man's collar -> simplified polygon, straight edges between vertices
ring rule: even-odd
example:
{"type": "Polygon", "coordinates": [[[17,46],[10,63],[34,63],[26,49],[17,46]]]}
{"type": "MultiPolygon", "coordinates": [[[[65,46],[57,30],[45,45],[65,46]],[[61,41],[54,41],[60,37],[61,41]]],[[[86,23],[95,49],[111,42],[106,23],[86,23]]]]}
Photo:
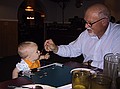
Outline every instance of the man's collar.
{"type": "Polygon", "coordinates": [[[109,22],[108,26],[104,34],[105,35],[107,36],[109,34],[111,25],[111,22],[109,22]]]}

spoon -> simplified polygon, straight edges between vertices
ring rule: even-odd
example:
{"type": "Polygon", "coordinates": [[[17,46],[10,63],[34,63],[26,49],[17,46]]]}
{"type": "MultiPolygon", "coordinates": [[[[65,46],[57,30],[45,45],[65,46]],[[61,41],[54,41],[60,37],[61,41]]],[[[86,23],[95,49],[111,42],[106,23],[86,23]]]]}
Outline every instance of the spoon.
{"type": "Polygon", "coordinates": [[[34,88],[24,87],[20,87],[12,85],[8,85],[8,88],[11,89],[18,89],[23,88],[24,89],[24,88],[28,89],[32,89],[34,88]]]}

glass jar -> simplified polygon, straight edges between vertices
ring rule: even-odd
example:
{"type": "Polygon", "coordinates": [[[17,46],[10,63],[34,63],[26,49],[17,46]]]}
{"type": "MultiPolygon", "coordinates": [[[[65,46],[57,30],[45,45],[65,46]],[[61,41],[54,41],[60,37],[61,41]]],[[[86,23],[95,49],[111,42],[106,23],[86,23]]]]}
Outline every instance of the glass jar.
{"type": "Polygon", "coordinates": [[[72,89],[89,89],[90,85],[90,82],[89,84],[90,81],[89,82],[90,77],[90,72],[89,71],[79,70],[80,71],[77,70],[75,71],[73,71],[72,74],[72,89]]]}

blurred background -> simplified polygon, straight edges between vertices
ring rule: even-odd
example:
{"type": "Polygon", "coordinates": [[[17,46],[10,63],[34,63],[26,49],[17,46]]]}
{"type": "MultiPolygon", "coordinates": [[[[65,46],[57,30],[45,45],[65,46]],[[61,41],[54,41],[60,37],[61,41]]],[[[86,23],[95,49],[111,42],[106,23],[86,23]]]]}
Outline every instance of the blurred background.
{"type": "Polygon", "coordinates": [[[0,0],[0,46],[0,57],[10,56],[13,55],[17,54],[17,47],[18,43],[19,43],[26,40],[30,40],[34,41],[39,45],[39,49],[42,49],[43,47],[43,43],[46,39],[51,38],[59,45],[60,44],[67,44],[72,41],[76,39],[80,33],[84,30],[84,26],[83,19],[85,9],[90,5],[94,3],[99,2],[107,4],[111,11],[111,15],[113,18],[113,22],[118,22],[119,24],[120,14],[120,10],[119,6],[120,2],[119,0],[75,0],[13,0],[7,1],[9,0],[0,0]],[[31,7],[35,10],[33,11],[27,11],[24,9],[28,7],[26,6],[33,6],[31,7]],[[61,39],[62,36],[65,39],[61,39]],[[34,17],[36,18],[31,18],[34,17]]]}

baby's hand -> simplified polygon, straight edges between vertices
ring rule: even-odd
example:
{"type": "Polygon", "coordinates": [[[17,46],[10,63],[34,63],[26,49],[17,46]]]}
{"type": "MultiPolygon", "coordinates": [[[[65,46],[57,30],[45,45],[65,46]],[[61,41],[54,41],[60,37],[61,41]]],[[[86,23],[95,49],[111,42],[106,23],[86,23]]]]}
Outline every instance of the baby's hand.
{"type": "Polygon", "coordinates": [[[40,57],[40,61],[42,59],[49,59],[50,57],[49,53],[44,54],[46,55],[41,55],[40,57]]]}
{"type": "Polygon", "coordinates": [[[47,53],[44,55],[44,59],[49,59],[50,57],[49,53],[47,53]]]}

